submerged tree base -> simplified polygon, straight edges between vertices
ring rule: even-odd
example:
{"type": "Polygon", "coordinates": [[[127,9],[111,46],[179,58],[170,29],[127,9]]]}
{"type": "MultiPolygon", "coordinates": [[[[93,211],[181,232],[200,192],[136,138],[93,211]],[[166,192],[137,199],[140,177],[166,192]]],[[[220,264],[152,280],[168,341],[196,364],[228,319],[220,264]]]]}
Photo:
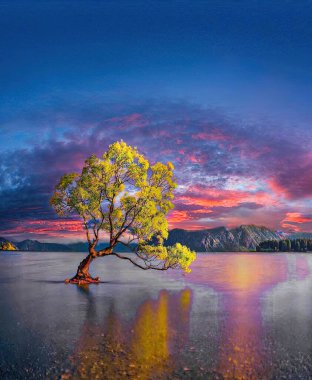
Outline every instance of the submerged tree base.
{"type": "Polygon", "coordinates": [[[89,253],[87,257],[81,261],[79,265],[75,276],[70,279],[66,279],[65,282],[67,284],[73,284],[84,285],[94,283],[99,283],[101,278],[97,277],[93,278],[90,274],[89,271],[89,267],[94,258],[94,256],[93,256],[89,253]]]}
{"type": "Polygon", "coordinates": [[[82,285],[94,283],[99,283],[101,278],[97,277],[94,278],[90,276],[77,276],[77,275],[70,279],[66,279],[65,282],[67,284],[73,284],[82,285]]]}

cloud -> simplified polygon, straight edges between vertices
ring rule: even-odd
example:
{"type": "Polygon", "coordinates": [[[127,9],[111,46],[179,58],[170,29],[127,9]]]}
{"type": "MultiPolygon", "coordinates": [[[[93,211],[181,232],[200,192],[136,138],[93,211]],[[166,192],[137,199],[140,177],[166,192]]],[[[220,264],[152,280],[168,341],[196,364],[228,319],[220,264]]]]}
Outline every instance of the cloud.
{"type": "Polygon", "coordinates": [[[11,227],[9,226],[1,230],[1,233],[8,236],[14,240],[21,240],[26,236],[38,238],[42,241],[54,239],[54,238],[59,239],[65,238],[73,240],[75,239],[80,240],[84,238],[84,232],[81,220],[69,219],[65,220],[61,219],[55,220],[44,220],[37,219],[35,220],[14,220],[11,227]]]}
{"type": "Polygon", "coordinates": [[[311,230],[312,224],[312,213],[310,214],[305,214],[298,212],[287,212],[284,218],[281,222],[282,227],[291,231],[307,231],[311,230]]]}
{"type": "Polygon", "coordinates": [[[311,139],[307,139],[309,131],[297,129],[295,134],[289,127],[266,125],[250,125],[219,111],[202,107],[183,101],[159,101],[153,100],[142,102],[109,103],[97,98],[76,103],[46,102],[42,108],[27,110],[18,114],[15,129],[5,131],[5,136],[9,136],[28,133],[31,143],[4,148],[0,154],[0,231],[14,231],[14,224],[22,234],[21,219],[25,226],[25,234],[30,233],[31,224],[27,227],[28,221],[44,220],[54,222],[56,217],[49,205],[49,199],[58,180],[63,173],[81,170],[85,158],[92,154],[102,154],[113,141],[122,139],[128,143],[136,146],[152,161],[172,161],[175,165],[178,184],[175,201],[176,209],[170,214],[170,225],[197,228],[236,223],[262,222],[276,228],[296,221],[284,219],[285,213],[296,213],[300,207],[311,211],[308,201],[311,197],[312,181],[311,139]],[[41,137],[38,129],[42,124],[44,128],[41,137]]]}

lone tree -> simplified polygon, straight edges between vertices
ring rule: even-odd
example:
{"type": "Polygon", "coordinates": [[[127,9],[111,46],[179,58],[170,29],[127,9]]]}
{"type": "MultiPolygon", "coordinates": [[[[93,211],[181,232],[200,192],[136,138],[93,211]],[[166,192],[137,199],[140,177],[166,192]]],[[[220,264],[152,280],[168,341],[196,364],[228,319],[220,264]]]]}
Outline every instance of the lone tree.
{"type": "Polygon", "coordinates": [[[59,216],[79,215],[82,219],[88,243],[88,255],[79,265],[75,276],[65,282],[77,284],[98,283],[100,277],[92,278],[89,272],[89,267],[94,258],[114,255],[120,259],[126,260],[142,269],[166,270],[170,268],[179,269],[189,272],[189,265],[196,259],[196,253],[178,243],[170,247],[166,247],[162,244],[168,235],[168,223],[165,216],[172,208],[173,190],[177,187],[173,173],[174,166],[169,162],[165,165],[159,162],[151,166],[148,161],[136,148],[132,147],[122,141],[113,143],[100,159],[94,155],[87,159],[81,173],[64,174],[56,186],[50,202],[59,216]],[[118,243],[127,247],[134,253],[123,255],[115,251],[118,243]],[[108,240],[107,248],[102,249],[96,249],[100,240],[100,235],[108,240]]]}

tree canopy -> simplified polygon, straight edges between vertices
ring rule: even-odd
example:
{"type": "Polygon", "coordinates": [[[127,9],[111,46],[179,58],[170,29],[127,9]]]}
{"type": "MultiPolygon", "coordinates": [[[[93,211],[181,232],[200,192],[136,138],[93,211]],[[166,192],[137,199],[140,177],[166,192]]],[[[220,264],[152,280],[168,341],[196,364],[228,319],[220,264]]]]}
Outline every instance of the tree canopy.
{"type": "Polygon", "coordinates": [[[93,155],[87,159],[81,173],[72,173],[63,175],[56,187],[50,202],[59,216],[79,215],[82,219],[89,247],[89,253],[92,258],[108,255],[113,255],[129,261],[143,269],[152,269],[165,270],[171,268],[177,268],[188,272],[190,264],[196,259],[196,253],[178,243],[170,247],[166,247],[162,244],[168,236],[168,223],[166,216],[173,207],[173,192],[177,185],[173,173],[174,167],[169,161],[166,165],[160,162],[151,165],[145,157],[139,153],[136,147],[132,147],[121,141],[111,144],[106,152],[100,157],[93,155]],[[136,255],[122,255],[115,251],[118,244],[126,245],[136,255]],[[96,250],[100,238],[108,241],[107,248],[100,250],[96,250]]]}

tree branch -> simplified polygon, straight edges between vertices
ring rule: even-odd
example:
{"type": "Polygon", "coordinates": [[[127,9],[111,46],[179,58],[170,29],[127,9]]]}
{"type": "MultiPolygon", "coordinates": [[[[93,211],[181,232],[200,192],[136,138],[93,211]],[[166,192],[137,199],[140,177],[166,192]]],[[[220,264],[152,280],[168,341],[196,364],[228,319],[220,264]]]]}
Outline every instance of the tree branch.
{"type": "Polygon", "coordinates": [[[90,247],[92,243],[91,244],[91,240],[88,227],[85,217],[83,215],[84,225],[86,230],[87,240],[90,247]]]}
{"type": "Polygon", "coordinates": [[[170,266],[166,267],[162,267],[162,268],[155,266],[152,265],[146,266],[141,265],[132,259],[132,258],[125,256],[119,254],[114,252],[112,252],[108,255],[113,255],[121,259],[130,261],[131,263],[137,267],[141,268],[139,269],[148,270],[150,269],[164,271],[170,269],[168,268],[172,268],[170,266]]]}

